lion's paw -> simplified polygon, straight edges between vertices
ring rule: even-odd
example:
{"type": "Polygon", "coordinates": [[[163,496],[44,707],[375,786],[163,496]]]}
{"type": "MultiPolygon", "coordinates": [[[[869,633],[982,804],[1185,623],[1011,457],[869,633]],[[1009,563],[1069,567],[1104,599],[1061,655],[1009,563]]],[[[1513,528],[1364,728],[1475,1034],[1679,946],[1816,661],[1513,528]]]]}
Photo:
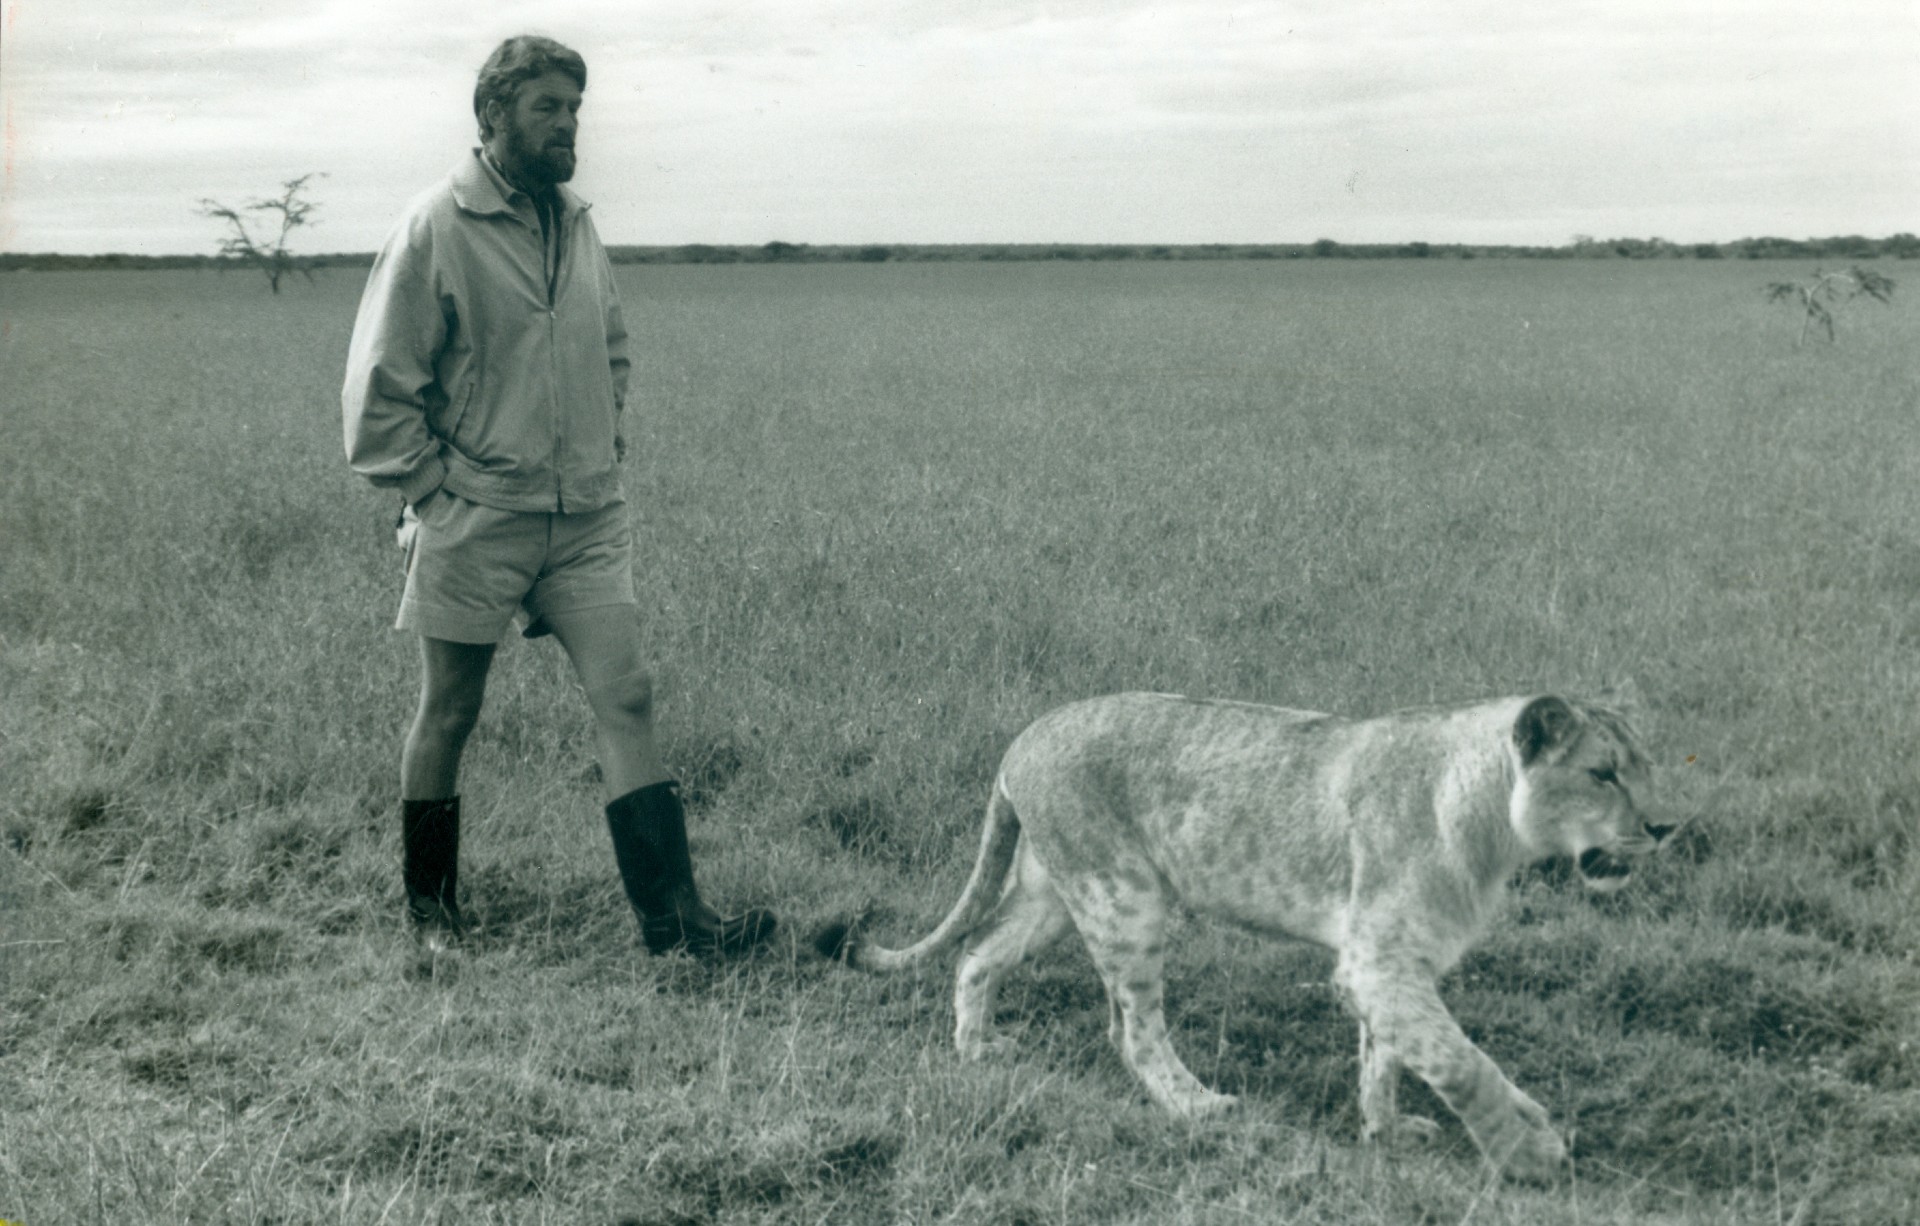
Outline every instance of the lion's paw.
{"type": "Polygon", "coordinates": [[[960,1045],[958,1049],[962,1058],[970,1062],[983,1062],[999,1060],[1012,1054],[1016,1047],[1015,1039],[1002,1035],[988,1038],[979,1038],[960,1045]]]}
{"type": "Polygon", "coordinates": [[[1553,1184],[1567,1168],[1568,1156],[1565,1144],[1552,1129],[1534,1129],[1530,1128],[1508,1154],[1501,1164],[1503,1172],[1510,1178],[1534,1184],[1553,1184]]]}
{"type": "Polygon", "coordinates": [[[1182,1105],[1178,1113],[1185,1118],[1195,1120],[1210,1118],[1231,1111],[1239,1105],[1240,1099],[1234,1095],[1209,1092],[1197,1096],[1182,1105]]]}
{"type": "Polygon", "coordinates": [[[1419,1115],[1399,1114],[1380,1127],[1368,1129],[1367,1140],[1390,1146],[1427,1146],[1433,1144],[1440,1136],[1440,1127],[1434,1119],[1419,1115]]]}

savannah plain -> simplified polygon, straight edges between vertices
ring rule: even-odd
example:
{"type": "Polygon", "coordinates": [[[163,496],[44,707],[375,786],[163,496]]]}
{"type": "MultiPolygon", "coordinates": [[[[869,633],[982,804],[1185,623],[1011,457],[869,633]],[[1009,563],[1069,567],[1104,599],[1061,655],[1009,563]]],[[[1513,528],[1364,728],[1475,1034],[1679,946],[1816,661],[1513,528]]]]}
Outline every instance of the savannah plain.
{"type": "Polygon", "coordinates": [[[389,629],[401,582],[392,501],[351,479],[341,453],[337,386],[363,273],[337,268],[275,296],[242,272],[7,272],[0,284],[0,898],[0,1218],[21,1223],[1117,1223],[1892,1223],[1920,1221],[1920,457],[1915,282],[1842,315],[1836,343],[1794,344],[1800,321],[1761,290],[1812,265],[1740,261],[1302,261],[621,268],[636,348],[627,478],[647,638],[705,893],[719,905],[773,904],[785,921],[774,947],[735,966],[644,956],[607,847],[586,705],[552,639],[504,647],[466,765],[463,901],[480,928],[457,966],[419,976],[400,926],[396,759],[416,687],[415,644],[389,629]],[[1618,896],[1592,897],[1553,862],[1517,879],[1508,918],[1441,986],[1464,1029],[1572,1135],[1573,1178],[1545,1191],[1490,1180],[1457,1121],[1409,1079],[1402,1106],[1442,1118],[1435,1147],[1374,1153],[1358,1145],[1355,1033],[1328,984],[1329,956],[1191,920],[1173,942],[1168,1015],[1188,1065],[1244,1106],[1217,1122],[1177,1124],[1151,1108],[1106,1041],[1104,992],[1074,940],[1045,952],[1002,995],[1012,1054],[968,1065],[951,1051],[950,968],[878,979],[823,962],[806,944],[814,926],[868,906],[877,939],[920,936],[959,892],[998,755],[1023,724],[1061,701],[1121,689],[1158,689],[1368,715],[1404,705],[1630,683],[1684,833],[1618,896]]]}

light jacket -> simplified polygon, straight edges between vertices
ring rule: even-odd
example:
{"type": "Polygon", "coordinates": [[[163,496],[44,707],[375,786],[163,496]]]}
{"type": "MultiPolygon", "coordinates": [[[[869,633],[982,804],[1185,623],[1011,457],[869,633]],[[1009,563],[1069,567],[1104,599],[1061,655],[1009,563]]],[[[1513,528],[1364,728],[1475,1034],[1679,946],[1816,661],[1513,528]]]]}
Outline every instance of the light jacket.
{"type": "Polygon", "coordinates": [[[476,150],[446,180],[411,203],[376,259],[355,319],[342,395],[345,445],[350,467],[377,487],[396,489],[409,505],[442,487],[466,500],[506,510],[584,513],[621,501],[619,428],[629,371],[626,331],[609,260],[580,198],[560,186],[559,259],[551,282],[538,218],[528,197],[507,187],[476,150]]]}

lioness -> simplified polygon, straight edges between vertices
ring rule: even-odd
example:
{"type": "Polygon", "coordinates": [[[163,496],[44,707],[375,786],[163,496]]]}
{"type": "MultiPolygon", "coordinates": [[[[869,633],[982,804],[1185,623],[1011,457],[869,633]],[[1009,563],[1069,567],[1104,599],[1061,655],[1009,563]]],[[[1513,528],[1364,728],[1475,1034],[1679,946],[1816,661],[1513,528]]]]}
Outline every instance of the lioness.
{"type": "Polygon", "coordinates": [[[1486,1159],[1519,1179],[1548,1180],[1566,1163],[1566,1149],[1543,1111],[1461,1032],[1435,987],[1495,917],[1508,879],[1526,863],[1568,854],[1589,887],[1613,891],[1629,878],[1629,858],[1651,851],[1675,829],[1645,815],[1650,768],[1624,718],[1607,707],[1552,697],[1513,697],[1460,706],[1413,709],[1364,720],[1251,704],[1136,692],[1081,701],[1047,713],[1018,736],[1004,757],[989,803],[978,858],[959,902],[931,935],[904,950],[879,947],[845,924],[821,933],[820,950],[862,969],[893,972],[965,942],[955,993],[956,1045],[968,1057],[986,1050],[996,988],[1009,968],[1074,927],[1085,941],[1109,994],[1110,1036],[1153,1100],[1178,1116],[1201,1117],[1235,1101],[1202,1086],[1171,1048],[1163,1008],[1164,949],[1172,901],[1255,931],[1315,941],[1337,952],[1335,983],[1360,1023],[1360,1103],[1366,1139],[1433,1133],[1433,1121],[1396,1113],[1397,1069],[1411,1068],[1461,1117],[1486,1159]]]}

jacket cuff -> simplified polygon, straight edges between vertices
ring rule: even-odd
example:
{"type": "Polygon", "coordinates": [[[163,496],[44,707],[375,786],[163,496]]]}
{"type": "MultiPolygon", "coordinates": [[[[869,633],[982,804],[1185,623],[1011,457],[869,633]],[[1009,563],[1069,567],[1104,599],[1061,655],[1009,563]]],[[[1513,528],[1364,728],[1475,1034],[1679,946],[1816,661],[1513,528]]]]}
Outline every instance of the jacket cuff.
{"type": "Polygon", "coordinates": [[[438,455],[433,455],[417,470],[398,483],[397,488],[407,505],[413,506],[442,486],[448,473],[448,468],[444,459],[438,455]]]}

